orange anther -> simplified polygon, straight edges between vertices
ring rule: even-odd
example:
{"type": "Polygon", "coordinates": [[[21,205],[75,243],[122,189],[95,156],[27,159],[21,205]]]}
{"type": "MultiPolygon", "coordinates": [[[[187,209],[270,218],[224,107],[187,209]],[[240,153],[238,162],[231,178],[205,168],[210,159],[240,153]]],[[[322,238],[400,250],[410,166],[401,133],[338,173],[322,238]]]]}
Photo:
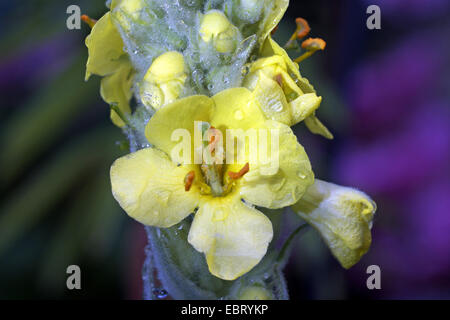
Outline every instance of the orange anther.
{"type": "Polygon", "coordinates": [[[295,21],[297,26],[296,35],[297,33],[297,38],[300,39],[308,35],[311,30],[311,29],[308,23],[305,19],[298,17],[295,21]]]}
{"type": "Polygon", "coordinates": [[[195,173],[194,171],[190,171],[185,177],[184,181],[185,185],[185,190],[186,192],[189,191],[192,185],[195,178],[195,173]]]}
{"type": "Polygon", "coordinates": [[[216,129],[215,127],[211,126],[209,130],[210,137],[209,144],[209,149],[211,153],[214,151],[215,151],[216,147],[220,140],[220,138],[219,140],[221,134],[220,130],[216,129]],[[218,139],[215,138],[217,137],[218,139]]]}
{"type": "Polygon", "coordinates": [[[93,19],[86,15],[82,15],[81,18],[82,21],[89,25],[90,29],[91,27],[92,29],[97,21],[98,20],[93,19]]]}
{"type": "Polygon", "coordinates": [[[324,50],[326,46],[326,42],[323,40],[319,38],[308,38],[307,40],[303,41],[301,47],[309,51],[324,50]]]}
{"type": "Polygon", "coordinates": [[[242,169],[238,172],[233,172],[229,171],[228,174],[231,179],[235,180],[240,178],[244,175],[249,171],[249,163],[246,163],[242,169]]]}

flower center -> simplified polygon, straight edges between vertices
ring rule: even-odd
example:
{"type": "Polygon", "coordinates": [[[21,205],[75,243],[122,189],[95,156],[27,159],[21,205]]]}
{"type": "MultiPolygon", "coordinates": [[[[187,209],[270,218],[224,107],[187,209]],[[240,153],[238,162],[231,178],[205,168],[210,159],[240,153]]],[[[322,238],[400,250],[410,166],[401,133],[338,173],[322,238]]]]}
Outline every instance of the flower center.
{"type": "Polygon", "coordinates": [[[206,123],[202,123],[202,127],[201,130],[204,138],[203,141],[203,146],[206,151],[204,154],[204,160],[200,167],[201,176],[197,178],[194,171],[190,171],[185,177],[184,181],[185,187],[185,191],[189,191],[195,182],[200,185],[200,192],[204,194],[210,194],[215,197],[223,196],[229,193],[237,180],[246,174],[249,170],[249,163],[247,163],[237,172],[227,171],[227,164],[224,164],[224,150],[219,150],[223,147],[219,143],[221,135],[220,131],[206,123]],[[223,175],[225,171],[228,175],[223,175]]]}

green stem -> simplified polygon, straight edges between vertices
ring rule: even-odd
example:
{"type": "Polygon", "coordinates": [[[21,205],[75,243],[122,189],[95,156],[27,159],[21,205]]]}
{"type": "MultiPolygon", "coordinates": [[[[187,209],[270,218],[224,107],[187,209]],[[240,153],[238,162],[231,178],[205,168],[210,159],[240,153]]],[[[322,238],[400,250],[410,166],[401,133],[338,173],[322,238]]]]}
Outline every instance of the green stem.
{"type": "Polygon", "coordinates": [[[293,231],[287,239],[283,245],[283,246],[280,251],[276,260],[276,261],[280,262],[284,261],[289,250],[296,236],[304,229],[309,226],[309,225],[305,223],[303,224],[302,224],[293,231]]]}

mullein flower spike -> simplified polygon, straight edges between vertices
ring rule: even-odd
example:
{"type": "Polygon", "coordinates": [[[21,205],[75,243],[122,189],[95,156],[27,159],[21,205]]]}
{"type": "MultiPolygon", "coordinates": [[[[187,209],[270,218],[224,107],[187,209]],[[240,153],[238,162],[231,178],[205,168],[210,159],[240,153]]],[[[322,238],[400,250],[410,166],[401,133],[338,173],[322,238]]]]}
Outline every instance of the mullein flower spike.
{"type": "MultiPolygon", "coordinates": [[[[110,11],[96,21],[86,16],[82,19],[93,29],[85,41],[89,54],[86,69],[86,81],[93,74],[102,77],[100,91],[102,97],[111,107],[111,120],[128,134],[133,152],[114,161],[110,173],[113,196],[128,215],[147,226],[164,229],[169,238],[152,237],[152,260],[156,261],[164,283],[175,298],[184,286],[197,297],[217,297],[227,290],[229,298],[254,299],[287,298],[287,293],[276,257],[280,255],[270,244],[275,232],[279,232],[272,223],[281,208],[289,207],[319,232],[343,267],[350,268],[369,250],[375,203],[362,192],[315,179],[309,159],[290,127],[302,122],[313,132],[328,138],[333,136],[315,115],[322,100],[308,80],[301,75],[298,63],[325,47],[325,42],[319,38],[305,40],[301,46],[306,52],[295,61],[270,37],[288,6],[288,0],[201,0],[168,2],[164,0],[111,0],[109,4],[110,11]],[[266,132],[266,136],[258,138],[252,147],[239,145],[248,138],[237,138],[237,145],[221,139],[231,130],[266,132]],[[274,167],[253,154],[265,154],[265,141],[271,141],[270,149],[278,161],[274,167]],[[181,133],[189,136],[182,149],[173,133],[181,133]],[[155,248],[160,248],[182,256],[170,260],[155,248]],[[237,151],[237,161],[229,162],[227,156],[237,151]],[[191,258],[188,269],[176,263],[191,258]],[[202,277],[214,275],[214,281],[201,282],[202,277]],[[187,234],[172,230],[175,225],[183,227],[187,234]],[[270,285],[261,274],[273,274],[270,285]],[[166,261],[166,268],[174,274],[167,274],[159,261],[166,261]],[[196,137],[200,137],[200,148],[196,143],[196,137]],[[196,256],[201,254],[205,257],[200,261],[196,256]]],[[[308,35],[310,28],[306,20],[298,17],[296,30],[288,43],[288,47],[295,47],[298,40],[308,35]]]]}

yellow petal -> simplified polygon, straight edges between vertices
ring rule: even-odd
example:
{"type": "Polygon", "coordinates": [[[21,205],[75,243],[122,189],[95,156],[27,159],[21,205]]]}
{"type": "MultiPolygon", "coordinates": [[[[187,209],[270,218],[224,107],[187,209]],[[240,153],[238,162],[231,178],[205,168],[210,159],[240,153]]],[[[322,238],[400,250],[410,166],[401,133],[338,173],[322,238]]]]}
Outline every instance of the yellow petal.
{"type": "Polygon", "coordinates": [[[223,53],[230,52],[234,50],[236,46],[238,37],[238,30],[228,19],[221,11],[217,10],[211,10],[204,14],[201,20],[200,25],[199,33],[202,40],[206,43],[213,41],[215,47],[217,51],[223,53]]]}
{"type": "Polygon", "coordinates": [[[191,213],[198,205],[198,193],[195,189],[185,192],[184,179],[192,167],[182,166],[178,167],[162,152],[152,148],[146,148],[118,159],[112,165],[110,173],[113,195],[129,216],[146,225],[160,227],[169,227],[179,222],[191,213]]]}
{"type": "Polygon", "coordinates": [[[260,72],[258,81],[253,94],[260,108],[263,112],[266,118],[272,120],[278,121],[290,126],[293,121],[291,110],[290,106],[289,106],[284,93],[282,89],[278,83],[265,75],[263,72],[260,72]]]}
{"type": "Polygon", "coordinates": [[[144,80],[149,82],[162,83],[171,80],[179,79],[186,76],[186,67],[184,58],[182,54],[176,51],[169,51],[159,56],[154,60],[144,76],[144,80]]]}
{"type": "MultiPolygon", "coordinates": [[[[313,183],[314,177],[308,157],[304,149],[298,142],[290,127],[279,122],[267,120],[265,127],[270,130],[277,130],[279,137],[279,147],[277,152],[273,148],[270,153],[275,161],[265,163],[260,156],[258,163],[254,164],[250,163],[250,171],[243,176],[241,186],[240,193],[244,199],[255,205],[272,209],[281,208],[296,203],[304,193],[309,186],[313,183]]],[[[271,144],[271,133],[269,135],[267,144],[271,144]]],[[[271,159],[268,155],[267,159],[271,159]]]]}
{"type": "Polygon", "coordinates": [[[315,134],[319,134],[328,139],[333,139],[333,135],[332,134],[315,115],[316,114],[311,115],[305,119],[305,124],[310,131],[315,134]]]}
{"type": "Polygon", "coordinates": [[[211,125],[218,129],[239,129],[246,130],[257,127],[264,123],[265,119],[263,114],[253,98],[252,92],[245,88],[232,88],[220,92],[211,98],[216,106],[211,121],[211,125]]]}
{"type": "Polygon", "coordinates": [[[292,60],[284,49],[275,41],[269,36],[265,41],[263,46],[261,50],[261,55],[265,57],[269,57],[275,55],[281,56],[285,62],[287,67],[287,71],[290,76],[299,88],[304,93],[311,93],[315,92],[313,87],[306,78],[302,77],[299,70],[299,65],[292,60]]]}
{"type": "Polygon", "coordinates": [[[270,34],[271,32],[278,24],[286,11],[289,4],[289,0],[275,0],[270,2],[273,6],[269,14],[265,18],[262,35],[259,40],[260,46],[270,34]]]}
{"type": "Polygon", "coordinates": [[[140,96],[143,104],[148,108],[150,107],[156,110],[160,109],[160,108],[177,100],[182,93],[184,89],[184,81],[175,80],[171,80],[160,84],[145,82],[141,84],[140,91],[140,96]]]}
{"type": "Polygon", "coordinates": [[[363,192],[350,188],[344,187],[318,180],[316,180],[314,184],[308,189],[303,198],[292,207],[295,212],[320,232],[321,235],[331,250],[333,254],[344,268],[349,268],[359,261],[362,256],[368,251],[371,243],[371,231],[373,217],[376,210],[376,206],[372,199],[363,192]]]}
{"type": "Polygon", "coordinates": [[[303,94],[303,92],[298,86],[294,80],[288,72],[287,73],[288,69],[286,63],[286,58],[279,55],[273,55],[268,57],[259,59],[250,65],[250,71],[244,80],[244,86],[252,90],[254,89],[256,85],[261,73],[263,73],[269,78],[274,80],[278,78],[285,94],[289,102],[294,99],[303,94]]]}
{"type": "Polygon", "coordinates": [[[121,37],[115,26],[114,27],[109,11],[103,17],[99,19],[92,29],[90,34],[86,39],[86,47],[87,45],[89,55],[86,68],[86,81],[93,74],[104,76],[111,74],[120,66],[122,62],[120,58],[125,54],[123,50],[124,45],[121,37]]]}
{"type": "MultiPolygon", "coordinates": [[[[100,93],[104,101],[109,104],[116,103],[124,115],[131,113],[131,110],[129,102],[132,96],[133,74],[133,70],[131,64],[128,60],[124,60],[122,64],[118,66],[118,70],[110,75],[106,76],[101,80],[100,93]]],[[[120,127],[124,126],[125,124],[115,111],[111,110],[111,118],[113,123],[120,127]]]]}
{"type": "MultiPolygon", "coordinates": [[[[187,129],[190,135],[192,145],[194,142],[194,137],[195,121],[201,121],[210,122],[215,109],[213,100],[206,96],[192,96],[178,100],[159,109],[149,121],[145,130],[145,134],[149,142],[161,150],[170,155],[172,151],[180,142],[171,140],[172,134],[178,129],[187,129]]],[[[192,155],[193,157],[193,150],[191,150],[192,155]]]]}
{"type": "Polygon", "coordinates": [[[320,105],[322,98],[317,96],[315,93],[309,93],[301,95],[297,98],[289,103],[292,113],[292,125],[296,124],[302,121],[313,114],[313,113],[320,105]]]}
{"type": "Polygon", "coordinates": [[[205,253],[209,269],[212,274],[224,280],[233,280],[251,270],[262,258],[266,253],[268,245],[272,239],[273,235],[272,225],[269,219],[262,213],[242,203],[238,197],[228,197],[224,198],[216,198],[201,204],[199,209],[194,218],[188,237],[188,241],[197,251],[205,253]]]}
{"type": "Polygon", "coordinates": [[[143,104],[147,107],[158,109],[165,105],[173,102],[179,97],[183,90],[185,81],[187,78],[187,72],[183,55],[181,53],[174,51],[170,51],[158,56],[153,62],[147,71],[140,85],[140,94],[143,104]]]}

